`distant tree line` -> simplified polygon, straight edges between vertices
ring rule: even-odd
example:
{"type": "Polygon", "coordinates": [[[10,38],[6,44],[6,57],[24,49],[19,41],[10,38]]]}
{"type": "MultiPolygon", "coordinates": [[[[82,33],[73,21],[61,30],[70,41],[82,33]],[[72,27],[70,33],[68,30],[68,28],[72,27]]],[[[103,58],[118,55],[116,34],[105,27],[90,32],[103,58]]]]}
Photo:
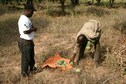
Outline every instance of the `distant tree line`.
{"type": "MultiPolygon", "coordinates": [[[[0,0],[0,3],[5,4],[11,3],[10,4],[14,2],[15,4],[15,2],[18,3],[23,2],[30,3],[28,2],[33,3],[33,1],[33,0],[0,0]]],[[[78,5],[79,4],[79,0],[70,0],[73,5],[78,5]]],[[[116,0],[109,0],[110,7],[112,7],[115,1],[116,0]]],[[[87,2],[89,5],[94,4],[94,0],[90,0],[87,2]]],[[[62,6],[64,6],[65,0],[59,0],[62,6]]],[[[96,0],[98,6],[99,4],[100,6],[100,2],[103,0],[96,0]]],[[[34,1],[38,1],[40,3],[43,1],[41,0],[35,0],[34,1]]],[[[54,2],[56,0],[50,0],[54,2]]]]}
{"type": "MultiPolygon", "coordinates": [[[[115,0],[109,0],[110,7],[112,7],[114,3],[115,0]]],[[[101,0],[96,0],[98,5],[100,5],[101,0]]],[[[91,0],[93,1],[95,0],[91,0]]]]}
{"type": "MultiPolygon", "coordinates": [[[[0,0],[1,5],[2,4],[6,4],[6,5],[10,3],[10,4],[15,3],[25,2],[28,3],[33,3],[33,0],[0,0]]],[[[41,0],[34,0],[37,1],[40,3],[43,1],[41,0]]]]}
{"type": "MultiPolygon", "coordinates": [[[[2,4],[6,4],[7,6],[7,4],[18,3],[22,2],[34,4],[32,3],[35,2],[41,3],[43,0],[0,0],[1,5],[2,4]]],[[[64,15],[65,13],[65,1],[67,0],[47,0],[47,2],[50,1],[54,2],[55,1],[59,1],[61,5],[61,8],[64,15]]],[[[90,1],[84,0],[88,2],[85,2],[89,5],[93,5],[94,3],[94,1],[96,1],[96,4],[99,6],[100,5],[102,0],[89,0],[90,1]]],[[[81,1],[77,0],[70,0],[72,5],[74,6],[79,5],[79,2],[81,1]]],[[[115,0],[109,0],[109,3],[110,7],[113,7],[115,0]]]]}
{"type": "MultiPolygon", "coordinates": [[[[115,1],[116,0],[109,0],[110,7],[113,7],[113,5],[115,1]]],[[[94,4],[94,0],[90,0],[92,1],[88,1],[87,4],[91,5],[94,4]]],[[[98,6],[99,6],[102,0],[96,0],[98,6]]]]}

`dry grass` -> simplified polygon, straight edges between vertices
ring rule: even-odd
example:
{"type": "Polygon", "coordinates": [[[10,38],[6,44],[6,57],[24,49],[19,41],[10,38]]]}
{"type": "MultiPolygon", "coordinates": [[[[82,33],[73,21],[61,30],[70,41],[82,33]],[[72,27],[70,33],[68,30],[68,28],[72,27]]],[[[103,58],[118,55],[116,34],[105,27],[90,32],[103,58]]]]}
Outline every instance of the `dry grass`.
{"type": "MultiPolygon", "coordinates": [[[[56,70],[48,68],[44,69],[40,72],[36,74],[29,78],[23,79],[20,76],[20,53],[17,44],[17,40],[19,36],[18,33],[17,22],[18,18],[21,13],[21,11],[17,11],[9,13],[7,12],[0,13],[1,14],[0,19],[0,64],[1,62],[0,69],[0,83],[3,84],[35,84],[33,83],[40,84],[121,84],[125,83],[126,77],[121,73],[125,72],[125,67],[123,66],[125,61],[126,45],[125,37],[124,33],[120,32],[120,30],[117,30],[121,27],[124,31],[125,29],[125,21],[124,19],[126,10],[122,8],[114,9],[103,8],[99,8],[92,6],[85,6],[81,5],[71,9],[67,8],[66,9],[67,13],[66,16],[62,16],[59,10],[58,13],[60,15],[54,14],[53,16],[46,13],[51,12],[55,12],[55,9],[46,9],[46,7],[47,7],[51,6],[48,4],[50,6],[43,6],[45,9],[41,10],[37,11],[32,18],[33,19],[34,27],[35,25],[38,29],[38,30],[35,35],[35,50],[36,58],[35,56],[37,66],[40,67],[40,66],[48,57],[53,55],[58,52],[64,57],[69,58],[72,52],[74,43],[74,38],[76,34],[83,24],[85,22],[90,19],[95,19],[99,20],[102,24],[102,28],[101,47],[102,63],[100,67],[96,68],[94,68],[94,61],[90,58],[82,59],[79,65],[80,66],[78,66],[74,68],[81,68],[81,72],[77,74],[74,70],[74,69],[64,72],[59,71],[61,70],[56,70]]],[[[58,8],[57,7],[56,12],[58,8]]],[[[5,11],[4,8],[3,11],[5,11]]]]}

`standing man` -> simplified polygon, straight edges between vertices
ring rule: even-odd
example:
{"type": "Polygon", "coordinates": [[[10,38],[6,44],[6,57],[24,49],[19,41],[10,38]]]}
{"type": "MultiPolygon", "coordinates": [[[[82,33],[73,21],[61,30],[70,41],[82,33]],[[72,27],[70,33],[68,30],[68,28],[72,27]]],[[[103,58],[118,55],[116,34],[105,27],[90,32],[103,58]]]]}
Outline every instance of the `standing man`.
{"type": "Polygon", "coordinates": [[[100,59],[100,44],[99,40],[101,35],[101,28],[100,30],[101,26],[101,25],[99,21],[92,19],[90,20],[83,25],[83,26],[77,34],[76,39],[76,43],[74,48],[73,55],[70,61],[70,62],[74,62],[75,64],[79,64],[78,63],[80,59],[80,56],[81,58],[84,54],[85,49],[88,42],[89,41],[94,44],[95,51],[94,52],[94,57],[96,65],[97,66],[98,66],[100,59]]]}
{"type": "Polygon", "coordinates": [[[35,27],[34,28],[30,19],[30,16],[31,18],[33,14],[36,10],[33,5],[34,4],[25,4],[24,7],[24,11],[22,15],[20,17],[18,21],[18,25],[20,37],[18,43],[19,48],[21,52],[21,75],[25,77],[29,75],[29,70],[32,71],[34,71],[35,67],[34,68],[35,63],[34,56],[34,43],[33,41],[34,37],[34,33],[37,29],[35,27]]]}

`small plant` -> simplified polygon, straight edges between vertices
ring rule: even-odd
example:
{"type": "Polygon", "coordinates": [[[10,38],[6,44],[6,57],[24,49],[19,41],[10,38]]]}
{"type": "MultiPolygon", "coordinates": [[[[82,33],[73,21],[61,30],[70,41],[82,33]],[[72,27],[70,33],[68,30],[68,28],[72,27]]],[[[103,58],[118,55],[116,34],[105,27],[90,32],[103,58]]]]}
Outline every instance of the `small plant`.
{"type": "Polygon", "coordinates": [[[63,65],[65,68],[67,63],[63,60],[59,60],[56,62],[56,66],[58,66],[62,67],[63,65]]]}

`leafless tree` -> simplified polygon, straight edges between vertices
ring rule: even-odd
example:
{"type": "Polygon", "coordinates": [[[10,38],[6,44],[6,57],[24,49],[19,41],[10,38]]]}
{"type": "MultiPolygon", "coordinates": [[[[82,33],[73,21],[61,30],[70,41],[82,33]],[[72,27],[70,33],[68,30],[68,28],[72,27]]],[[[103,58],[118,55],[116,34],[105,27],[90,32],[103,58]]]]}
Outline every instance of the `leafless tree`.
{"type": "Polygon", "coordinates": [[[115,0],[109,0],[110,6],[110,7],[114,7],[113,6],[115,0]]]}

